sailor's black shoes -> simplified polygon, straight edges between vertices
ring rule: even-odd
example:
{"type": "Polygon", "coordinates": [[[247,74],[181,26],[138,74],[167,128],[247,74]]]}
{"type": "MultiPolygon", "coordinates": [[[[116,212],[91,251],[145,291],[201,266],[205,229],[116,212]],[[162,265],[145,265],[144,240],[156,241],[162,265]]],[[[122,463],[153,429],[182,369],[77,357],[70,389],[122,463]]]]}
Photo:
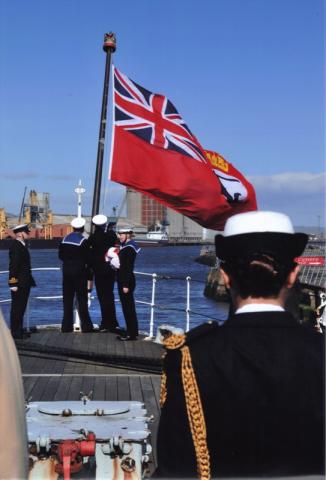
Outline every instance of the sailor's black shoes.
{"type": "Polygon", "coordinates": [[[137,337],[132,337],[128,335],[120,335],[116,337],[118,338],[117,339],[121,341],[136,341],[137,339],[137,337]]]}
{"type": "Polygon", "coordinates": [[[99,332],[101,333],[105,333],[110,332],[108,333],[113,333],[121,335],[125,334],[125,330],[119,326],[115,327],[101,327],[100,325],[99,332]]]}

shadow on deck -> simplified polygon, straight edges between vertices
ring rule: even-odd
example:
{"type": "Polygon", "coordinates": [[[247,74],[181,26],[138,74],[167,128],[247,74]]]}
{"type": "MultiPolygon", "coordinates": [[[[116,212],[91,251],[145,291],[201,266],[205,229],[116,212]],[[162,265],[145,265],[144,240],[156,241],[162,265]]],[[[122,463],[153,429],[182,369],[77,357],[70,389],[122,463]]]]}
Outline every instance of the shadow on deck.
{"type": "Polygon", "coordinates": [[[113,367],[127,369],[133,371],[151,373],[160,373],[162,368],[162,361],[163,349],[161,345],[148,341],[144,341],[141,335],[137,341],[127,342],[122,342],[116,339],[116,335],[111,333],[62,333],[57,329],[46,329],[32,334],[31,337],[23,341],[17,341],[16,344],[20,353],[29,352],[32,354],[46,358],[54,358],[59,361],[60,356],[64,362],[67,358],[81,360],[113,367]]]}

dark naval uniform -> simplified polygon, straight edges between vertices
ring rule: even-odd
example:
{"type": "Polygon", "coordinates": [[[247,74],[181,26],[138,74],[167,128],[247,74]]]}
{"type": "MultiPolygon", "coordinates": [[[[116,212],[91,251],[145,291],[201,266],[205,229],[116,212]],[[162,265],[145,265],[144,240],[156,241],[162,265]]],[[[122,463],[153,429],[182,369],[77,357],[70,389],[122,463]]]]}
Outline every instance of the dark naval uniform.
{"type": "Polygon", "coordinates": [[[109,248],[114,246],[117,242],[117,236],[113,230],[104,231],[104,229],[97,227],[94,233],[89,236],[89,241],[91,252],[91,266],[94,273],[96,290],[101,310],[102,321],[101,322],[100,329],[106,329],[110,331],[115,332],[119,326],[116,317],[116,313],[114,297],[114,293],[115,271],[105,259],[105,254],[109,248]]]}
{"type": "Polygon", "coordinates": [[[23,338],[23,319],[29,296],[31,287],[35,287],[36,285],[31,273],[31,264],[29,251],[26,245],[19,240],[16,239],[12,241],[9,250],[9,287],[18,287],[17,291],[11,291],[11,301],[10,326],[12,334],[14,338],[23,338]]]}
{"type": "Polygon", "coordinates": [[[64,237],[59,246],[59,257],[63,262],[63,301],[64,313],[62,327],[63,332],[73,332],[73,305],[75,294],[77,299],[77,303],[81,324],[81,328],[83,332],[88,332],[93,331],[93,326],[89,315],[88,308],[87,282],[91,275],[89,266],[90,260],[90,249],[87,239],[79,232],[73,232],[64,237]]]}
{"type": "Polygon", "coordinates": [[[158,476],[164,478],[196,478],[198,470],[201,478],[209,478],[209,471],[214,478],[235,477],[293,476],[319,474],[324,473],[324,371],[323,336],[299,325],[288,312],[268,311],[233,315],[223,326],[218,327],[216,323],[205,324],[191,331],[186,335],[185,342],[170,341],[169,349],[164,361],[165,387],[162,391],[162,406],[158,437],[158,476]],[[196,394],[196,381],[200,395],[196,394]]]}
{"type": "Polygon", "coordinates": [[[138,334],[138,323],[133,293],[136,286],[136,282],[134,272],[133,272],[136,256],[140,249],[134,240],[130,240],[121,245],[119,255],[120,266],[118,272],[118,290],[124,316],[126,324],[127,334],[130,338],[135,338],[138,334]],[[128,293],[123,292],[124,287],[129,289],[128,293]]]}

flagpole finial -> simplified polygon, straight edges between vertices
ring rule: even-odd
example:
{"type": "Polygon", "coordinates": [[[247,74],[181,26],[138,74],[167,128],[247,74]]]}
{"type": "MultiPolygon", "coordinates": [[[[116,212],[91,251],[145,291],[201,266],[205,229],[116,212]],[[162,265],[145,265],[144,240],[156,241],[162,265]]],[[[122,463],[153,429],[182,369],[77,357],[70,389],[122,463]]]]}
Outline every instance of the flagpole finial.
{"type": "Polygon", "coordinates": [[[111,51],[112,53],[115,52],[116,48],[116,37],[114,33],[113,32],[109,32],[104,35],[104,39],[103,50],[106,52],[111,51]]]}

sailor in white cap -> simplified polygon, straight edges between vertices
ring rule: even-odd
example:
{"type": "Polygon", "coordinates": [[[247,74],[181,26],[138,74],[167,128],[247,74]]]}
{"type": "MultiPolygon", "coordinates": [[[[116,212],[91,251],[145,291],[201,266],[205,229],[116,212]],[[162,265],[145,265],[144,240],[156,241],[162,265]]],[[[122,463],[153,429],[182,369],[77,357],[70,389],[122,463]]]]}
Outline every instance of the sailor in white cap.
{"type": "Polygon", "coordinates": [[[117,321],[116,315],[114,293],[115,271],[107,261],[105,256],[107,251],[117,243],[117,236],[112,229],[108,230],[107,225],[108,217],[103,214],[97,214],[91,219],[94,226],[94,232],[89,236],[89,241],[91,252],[91,265],[94,276],[97,295],[100,304],[101,312],[101,323],[99,329],[100,332],[110,332],[119,334],[121,330],[117,321]]]}
{"type": "Polygon", "coordinates": [[[99,226],[104,228],[105,229],[107,222],[107,216],[103,214],[98,214],[94,216],[93,215],[92,222],[95,226],[99,226]]]}
{"type": "Polygon", "coordinates": [[[90,318],[88,310],[88,301],[87,282],[91,279],[92,275],[90,267],[90,250],[89,243],[83,235],[85,223],[85,219],[81,217],[76,217],[71,222],[73,231],[64,237],[59,246],[59,257],[63,264],[63,302],[64,312],[61,330],[63,332],[73,332],[73,319],[74,299],[76,295],[79,316],[80,316],[82,332],[93,332],[93,325],[90,318]]]}
{"type": "Polygon", "coordinates": [[[76,217],[71,221],[71,225],[75,231],[80,231],[80,233],[83,233],[86,222],[86,221],[84,218],[80,217],[76,217]]]}
{"type": "Polygon", "coordinates": [[[290,218],[280,213],[258,211],[235,215],[227,220],[223,235],[216,236],[216,253],[221,261],[221,273],[234,303],[235,311],[221,327],[215,322],[209,322],[190,331],[184,336],[172,336],[166,339],[167,354],[164,359],[165,381],[166,388],[162,390],[162,406],[158,436],[158,477],[212,478],[252,478],[315,475],[324,474],[324,368],[323,336],[300,324],[284,307],[286,298],[289,294],[299,271],[295,258],[302,254],[307,242],[307,234],[295,233],[290,218]]]}
{"type": "Polygon", "coordinates": [[[23,232],[27,234],[28,235],[30,234],[30,230],[28,224],[21,224],[16,226],[13,229],[14,235],[15,233],[16,238],[21,238],[25,239],[29,237],[26,237],[18,236],[18,234],[23,232]]]}
{"type": "Polygon", "coordinates": [[[134,264],[136,259],[136,255],[139,253],[140,249],[133,239],[133,230],[131,226],[126,226],[118,229],[118,234],[120,242],[119,260],[120,266],[117,271],[118,277],[118,290],[127,330],[125,334],[118,336],[118,339],[124,341],[130,341],[137,340],[138,332],[138,322],[133,293],[136,286],[136,282],[134,272],[134,264]]]}
{"type": "Polygon", "coordinates": [[[31,263],[29,251],[26,244],[30,231],[27,224],[20,224],[13,228],[15,239],[11,244],[9,248],[9,279],[8,283],[11,291],[11,302],[10,325],[12,336],[16,339],[22,339],[31,335],[23,331],[23,319],[27,304],[30,292],[30,288],[36,286],[36,285],[31,273],[31,263]]]}

